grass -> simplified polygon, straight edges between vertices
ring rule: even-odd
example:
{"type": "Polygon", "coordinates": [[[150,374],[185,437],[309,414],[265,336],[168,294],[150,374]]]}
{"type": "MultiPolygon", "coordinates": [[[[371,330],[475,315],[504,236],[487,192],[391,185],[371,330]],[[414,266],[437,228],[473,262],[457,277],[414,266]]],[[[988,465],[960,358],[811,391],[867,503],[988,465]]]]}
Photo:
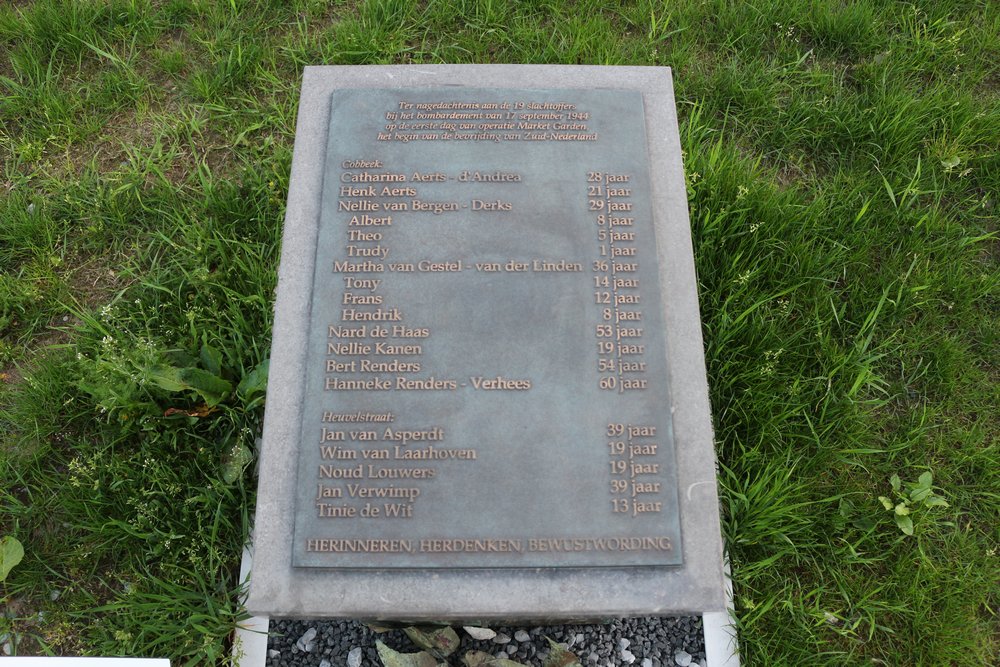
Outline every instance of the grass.
{"type": "Polygon", "coordinates": [[[495,62],[667,65],[674,67],[719,458],[725,534],[734,577],[737,623],[744,664],[982,665],[1000,656],[1000,497],[997,222],[1000,185],[1000,16],[987,1],[913,2],[579,2],[232,0],[28,0],[0,7],[0,531],[22,541],[26,557],[0,586],[0,634],[14,633],[19,654],[169,655],[176,664],[225,662],[231,629],[241,617],[237,572],[255,485],[250,462],[262,417],[258,385],[268,353],[270,317],[301,67],[308,64],[495,62]],[[913,507],[914,535],[904,535],[877,497],[892,496],[892,475],[909,484],[928,471],[948,507],[913,507]]]}

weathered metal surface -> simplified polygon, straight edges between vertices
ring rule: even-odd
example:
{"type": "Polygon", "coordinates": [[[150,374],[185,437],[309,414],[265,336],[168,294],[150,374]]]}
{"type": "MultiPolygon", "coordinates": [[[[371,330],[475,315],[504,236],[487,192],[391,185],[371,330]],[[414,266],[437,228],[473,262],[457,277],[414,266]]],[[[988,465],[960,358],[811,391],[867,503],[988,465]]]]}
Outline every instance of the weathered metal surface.
{"type": "Polygon", "coordinates": [[[336,90],[332,93],[305,369],[292,551],[294,567],[355,568],[509,568],[676,565],[682,562],[663,309],[657,242],[654,231],[643,98],[637,91],[438,88],[336,90]]]}

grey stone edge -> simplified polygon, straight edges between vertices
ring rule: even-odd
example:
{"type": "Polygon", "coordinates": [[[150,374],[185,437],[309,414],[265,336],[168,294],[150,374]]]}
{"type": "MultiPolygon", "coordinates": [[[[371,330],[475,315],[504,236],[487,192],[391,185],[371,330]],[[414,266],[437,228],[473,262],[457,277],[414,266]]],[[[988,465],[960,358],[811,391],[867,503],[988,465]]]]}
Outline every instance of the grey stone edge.
{"type": "Polygon", "coordinates": [[[280,264],[254,534],[254,554],[247,608],[254,614],[293,618],[350,618],[413,621],[432,620],[473,622],[597,620],[625,616],[697,614],[725,609],[723,562],[712,429],[687,204],[670,68],[530,65],[413,65],[409,66],[317,66],[304,69],[280,264]],[[461,86],[508,88],[590,88],[641,91],[646,112],[653,205],[665,319],[680,492],[684,566],[677,568],[632,568],[472,570],[385,570],[379,572],[291,567],[297,447],[315,243],[317,233],[330,94],[334,89],[461,86]]]}

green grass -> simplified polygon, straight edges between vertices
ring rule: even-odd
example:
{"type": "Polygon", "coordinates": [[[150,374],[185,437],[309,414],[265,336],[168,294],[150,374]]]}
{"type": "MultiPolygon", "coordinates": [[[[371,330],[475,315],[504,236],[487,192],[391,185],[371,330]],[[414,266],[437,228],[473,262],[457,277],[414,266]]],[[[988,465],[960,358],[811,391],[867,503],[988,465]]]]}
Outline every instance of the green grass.
{"type": "Polygon", "coordinates": [[[169,655],[175,664],[223,662],[240,609],[237,572],[256,483],[248,459],[260,430],[261,398],[253,386],[268,355],[270,317],[301,67],[312,64],[491,62],[671,65],[674,69],[702,307],[728,554],[732,563],[740,644],[745,665],[984,665],[1000,656],[1000,537],[998,193],[1000,189],[1000,13],[986,0],[938,2],[609,2],[222,0],[29,0],[0,7],[0,531],[23,542],[26,556],[0,587],[0,634],[15,633],[20,654],[169,655]],[[914,506],[914,536],[904,535],[878,498],[892,495],[891,477],[912,483],[927,470],[948,507],[914,506]]]}

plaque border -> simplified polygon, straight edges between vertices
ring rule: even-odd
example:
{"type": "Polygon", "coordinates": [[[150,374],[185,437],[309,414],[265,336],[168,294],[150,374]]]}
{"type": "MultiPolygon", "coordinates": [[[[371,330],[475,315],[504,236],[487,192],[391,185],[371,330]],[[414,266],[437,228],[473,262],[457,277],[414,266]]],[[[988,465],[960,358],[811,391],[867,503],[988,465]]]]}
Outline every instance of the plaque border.
{"type": "MultiPolygon", "coordinates": [[[[415,558],[403,559],[403,563],[378,563],[378,557],[371,554],[354,554],[342,555],[343,563],[334,563],[335,558],[329,554],[323,559],[331,562],[321,564],[303,563],[303,553],[294,554],[295,542],[291,547],[293,551],[293,567],[311,567],[364,570],[392,570],[399,569],[422,570],[457,569],[509,569],[618,567],[679,567],[683,565],[682,535],[680,535],[678,485],[676,478],[677,470],[673,433],[672,418],[667,418],[665,424],[657,441],[668,454],[666,459],[660,459],[660,464],[665,464],[669,471],[662,476],[654,479],[668,487],[659,498],[677,508],[677,516],[668,513],[668,518],[662,521],[657,535],[667,536],[675,545],[668,558],[659,557],[662,562],[636,562],[654,560],[649,556],[634,557],[626,553],[619,563],[609,562],[615,559],[616,552],[608,551],[591,556],[587,554],[581,558],[577,553],[569,557],[560,552],[533,552],[514,559],[526,561],[518,563],[502,563],[502,558],[491,555],[480,555],[475,562],[456,563],[448,565],[437,563],[430,563],[423,565],[411,562],[415,558]],[[578,561],[590,559],[589,563],[582,562],[570,563],[558,561],[571,559],[578,561]]],[[[583,88],[562,88],[553,90],[506,88],[499,89],[487,88],[463,87],[464,91],[476,91],[482,94],[490,94],[498,90],[505,95],[513,95],[512,99],[519,99],[518,95],[524,93],[531,94],[534,90],[551,94],[565,90],[573,101],[579,102],[586,97],[586,93],[593,92],[602,95],[615,95],[619,102],[623,96],[618,95],[613,91],[583,88]]],[[[614,527],[614,533],[599,532],[593,534],[591,526],[587,526],[575,535],[558,538],[567,540],[592,538],[619,539],[637,538],[641,535],[634,535],[636,529],[626,518],[617,520],[623,525],[614,527]]],[[[636,223],[635,230],[642,229],[643,239],[647,239],[646,230],[651,235],[655,234],[652,210],[652,198],[650,190],[652,183],[648,154],[641,167],[636,163],[636,172],[642,171],[642,181],[645,185],[645,201],[643,205],[649,207],[647,223],[636,223]]],[[[324,332],[327,325],[319,323],[333,321],[325,318],[318,321],[313,319],[313,311],[316,307],[316,288],[320,280],[330,277],[324,274],[319,260],[313,262],[315,272],[311,283],[310,306],[310,326],[313,330],[307,335],[316,336],[316,327],[321,327],[324,332]]],[[[315,421],[308,421],[303,417],[299,435],[300,446],[296,454],[300,459],[299,480],[305,474],[309,474],[309,469],[303,468],[302,458],[308,456],[306,440],[310,438],[309,429],[316,426],[315,421]]],[[[666,348],[665,335],[661,326],[663,314],[657,311],[654,333],[642,341],[651,348],[663,348],[664,354],[661,358],[665,369],[666,348]]],[[[317,239],[314,250],[319,258],[324,255],[320,249],[323,225],[330,225],[339,228],[339,217],[345,217],[353,214],[330,213],[327,209],[319,213],[327,218],[324,224],[322,217],[317,229],[317,239]],[[338,224],[332,224],[331,218],[338,220],[338,224]]],[[[331,521],[325,526],[321,526],[330,534],[337,534],[339,529],[345,532],[352,531],[352,537],[362,536],[353,522],[363,520],[360,516],[353,519],[331,521]]],[[[314,366],[322,362],[328,356],[323,352],[318,352],[314,339],[307,353],[307,364],[314,366]]],[[[642,146],[647,145],[646,135],[645,108],[638,113],[637,139],[642,146]]],[[[328,134],[329,145],[326,152],[325,162],[327,169],[342,157],[359,154],[357,151],[340,155],[337,160],[332,160],[329,152],[336,138],[328,134]]],[[[549,533],[530,532],[513,535],[512,539],[520,539],[525,542],[534,537],[548,537],[549,533]]],[[[311,507],[308,502],[304,504],[301,495],[293,518],[299,523],[305,507],[311,507]]],[[[466,143],[459,146],[460,152],[465,156],[477,150],[475,144],[466,143]]],[[[469,403],[493,403],[491,398],[481,395],[467,399],[469,403]]],[[[413,535],[405,534],[396,535],[386,534],[375,539],[390,539],[397,537],[411,540],[416,539],[413,535]]],[[[669,396],[669,377],[664,377],[656,383],[669,396]]],[[[324,188],[336,187],[337,181],[331,179],[328,172],[324,177],[324,188]]],[[[392,88],[355,89],[356,90],[369,90],[381,93],[396,93],[398,89],[392,88]]],[[[636,91],[626,91],[631,98],[641,105],[642,95],[636,91]]],[[[304,392],[308,391],[310,379],[315,382],[316,378],[303,373],[304,392]]],[[[568,476],[575,471],[567,469],[557,469],[552,474],[568,476]]],[[[656,396],[657,409],[668,405],[662,396],[656,396]]],[[[657,266],[653,272],[657,281],[655,292],[659,296],[660,288],[658,281],[659,272],[657,266]]],[[[592,240],[588,234],[593,228],[586,225],[580,235],[592,240]]],[[[412,519],[415,523],[420,521],[426,524],[433,521],[433,517],[425,517],[421,519],[412,519]]],[[[645,400],[641,394],[636,393],[630,397],[637,401],[645,400]]],[[[586,109],[591,109],[595,99],[586,99],[586,109]]],[[[334,394],[327,394],[327,401],[336,401],[338,396],[334,394]]],[[[292,536],[296,535],[303,524],[297,523],[292,536]]],[[[429,561],[437,560],[433,554],[427,554],[425,558],[429,561]]],[[[329,195],[325,191],[321,195],[321,202],[326,201],[329,195]]],[[[593,288],[586,281],[585,285],[588,296],[593,288]]],[[[654,318],[648,318],[642,323],[648,327],[654,318]]],[[[586,405],[582,405],[577,409],[584,412],[590,408],[586,405]]],[[[659,310],[659,302],[653,299],[654,309],[659,310]]],[[[344,89],[334,90],[332,94],[335,100],[337,92],[344,92],[344,89]]],[[[486,538],[488,535],[480,535],[471,539],[486,538]]],[[[638,157],[628,161],[634,163],[639,162],[638,157]]],[[[605,455],[601,462],[602,468],[607,459],[605,455]]],[[[424,530],[433,530],[433,526],[427,525],[424,530]]],[[[332,116],[330,127],[336,127],[332,116]]],[[[399,304],[405,308],[407,302],[403,301],[399,304]]],[[[584,326],[594,322],[584,320],[584,326]]],[[[421,88],[422,91],[439,89],[421,88]]],[[[552,168],[558,168],[558,164],[551,164],[552,168]]],[[[379,528],[392,528],[391,524],[379,528]]],[[[653,389],[650,393],[654,394],[659,390],[653,389]]],[[[303,400],[308,401],[309,397],[304,395],[303,400]]],[[[658,422],[658,426],[663,426],[665,422],[658,422]]],[[[593,258],[584,258],[585,263],[593,258]]],[[[331,100],[331,108],[336,104],[331,100]]],[[[614,122],[618,122],[619,118],[613,118],[614,122]]],[[[650,290],[646,290],[643,294],[649,294],[650,290]]],[[[325,261],[331,260],[328,254],[325,261]]],[[[605,400],[606,396],[602,394],[601,399],[605,400]]],[[[609,419],[618,419],[609,415],[609,419]]],[[[313,560],[319,560],[324,557],[318,557],[313,560]]],[[[537,503],[539,498],[532,499],[537,503]]],[[[329,409],[337,409],[330,405],[329,409]]],[[[556,502],[557,498],[548,502],[556,502]]],[[[409,165],[411,170],[416,167],[409,165]]],[[[608,117],[605,121],[613,120],[608,117]]],[[[602,448],[601,453],[606,454],[602,448]]]]}

